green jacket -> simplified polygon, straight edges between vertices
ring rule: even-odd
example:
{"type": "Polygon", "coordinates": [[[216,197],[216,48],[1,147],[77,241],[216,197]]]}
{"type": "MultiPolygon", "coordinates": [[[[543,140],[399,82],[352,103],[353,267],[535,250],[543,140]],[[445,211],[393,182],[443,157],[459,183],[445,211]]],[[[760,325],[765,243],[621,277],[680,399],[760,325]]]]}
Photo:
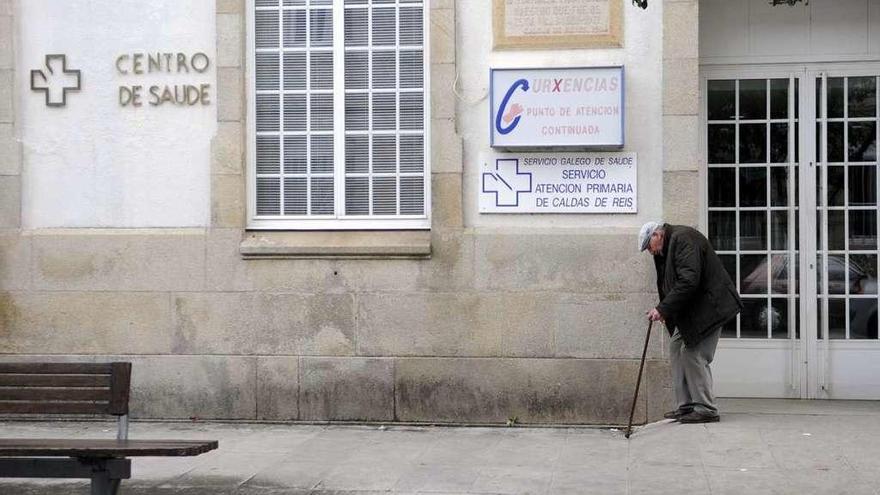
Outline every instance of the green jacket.
{"type": "Polygon", "coordinates": [[[735,286],[709,242],[701,233],[690,227],[664,224],[665,238],[663,252],[654,257],[660,303],[656,308],[663,316],[670,334],[677,326],[686,346],[696,345],[708,334],[734,317],[743,307],[735,286]]]}

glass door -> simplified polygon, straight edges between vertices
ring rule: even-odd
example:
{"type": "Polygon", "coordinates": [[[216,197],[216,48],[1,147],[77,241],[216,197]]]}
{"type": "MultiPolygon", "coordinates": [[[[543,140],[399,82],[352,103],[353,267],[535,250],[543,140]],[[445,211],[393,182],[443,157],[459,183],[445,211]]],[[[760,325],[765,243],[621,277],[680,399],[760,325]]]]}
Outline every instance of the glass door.
{"type": "Polygon", "coordinates": [[[800,394],[799,297],[798,271],[799,171],[799,77],[790,73],[735,75],[707,79],[704,83],[706,129],[705,149],[707,161],[706,232],[742,296],[744,307],[742,313],[724,327],[715,369],[718,394],[724,396],[792,397],[800,394]]]}
{"type": "Polygon", "coordinates": [[[878,262],[878,226],[877,201],[878,180],[877,165],[878,71],[857,73],[852,70],[811,73],[815,83],[816,126],[816,190],[817,316],[817,397],[842,398],[877,398],[880,391],[877,360],[880,356],[878,337],[878,293],[877,284],[878,262]]]}
{"type": "Polygon", "coordinates": [[[715,363],[716,393],[721,396],[880,399],[880,340],[878,336],[878,279],[880,217],[877,213],[879,182],[877,149],[880,111],[880,64],[863,63],[852,67],[833,66],[797,67],[773,71],[745,68],[706,70],[703,82],[704,149],[706,181],[704,229],[742,295],[744,311],[724,328],[715,363]]]}

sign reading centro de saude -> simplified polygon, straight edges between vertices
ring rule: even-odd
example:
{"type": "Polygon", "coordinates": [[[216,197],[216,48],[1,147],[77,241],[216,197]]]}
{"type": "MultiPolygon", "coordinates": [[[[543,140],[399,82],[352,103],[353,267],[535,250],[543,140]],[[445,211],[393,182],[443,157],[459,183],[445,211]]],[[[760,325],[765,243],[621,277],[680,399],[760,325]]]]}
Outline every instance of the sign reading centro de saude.
{"type": "Polygon", "coordinates": [[[481,166],[479,193],[479,212],[484,213],[637,213],[637,158],[634,152],[615,153],[483,153],[480,158],[481,166]]]}
{"type": "Polygon", "coordinates": [[[496,148],[517,149],[543,147],[594,149],[618,149],[624,146],[624,67],[609,67],[526,69],[490,69],[490,145],[496,148]]]}

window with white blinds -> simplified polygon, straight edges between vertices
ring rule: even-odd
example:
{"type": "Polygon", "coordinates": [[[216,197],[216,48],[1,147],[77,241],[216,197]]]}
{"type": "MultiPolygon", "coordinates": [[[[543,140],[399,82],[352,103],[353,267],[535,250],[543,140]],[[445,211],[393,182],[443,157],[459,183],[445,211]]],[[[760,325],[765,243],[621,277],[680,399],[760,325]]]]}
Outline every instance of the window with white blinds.
{"type": "Polygon", "coordinates": [[[251,194],[248,201],[252,228],[429,228],[429,189],[427,116],[426,7],[422,0],[253,0],[252,33],[252,139],[251,194]]]}

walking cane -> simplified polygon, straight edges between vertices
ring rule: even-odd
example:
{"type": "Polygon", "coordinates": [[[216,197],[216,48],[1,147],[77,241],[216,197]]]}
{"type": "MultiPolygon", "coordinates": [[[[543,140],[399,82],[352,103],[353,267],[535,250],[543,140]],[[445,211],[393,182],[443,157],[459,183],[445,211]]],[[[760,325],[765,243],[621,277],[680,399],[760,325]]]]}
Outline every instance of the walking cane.
{"type": "Polygon", "coordinates": [[[643,351],[641,359],[635,391],[628,423],[624,438],[629,438],[631,434],[633,417],[636,406],[639,389],[647,352],[653,321],[649,319],[649,322],[643,351]]]}

